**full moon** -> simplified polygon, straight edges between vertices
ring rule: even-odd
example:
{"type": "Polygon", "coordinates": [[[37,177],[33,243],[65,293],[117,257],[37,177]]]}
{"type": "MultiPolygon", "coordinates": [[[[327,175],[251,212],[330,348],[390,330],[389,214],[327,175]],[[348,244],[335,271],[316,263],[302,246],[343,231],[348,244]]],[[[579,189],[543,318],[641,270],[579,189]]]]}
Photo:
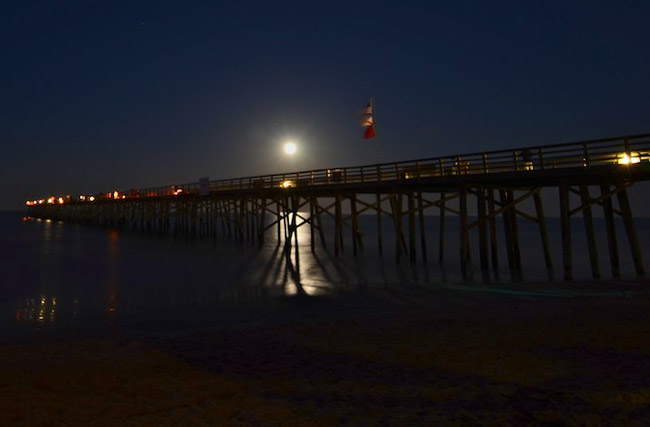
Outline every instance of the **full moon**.
{"type": "Polygon", "coordinates": [[[296,143],[289,142],[284,145],[284,150],[287,155],[292,155],[296,153],[297,148],[295,144],[296,143]]]}

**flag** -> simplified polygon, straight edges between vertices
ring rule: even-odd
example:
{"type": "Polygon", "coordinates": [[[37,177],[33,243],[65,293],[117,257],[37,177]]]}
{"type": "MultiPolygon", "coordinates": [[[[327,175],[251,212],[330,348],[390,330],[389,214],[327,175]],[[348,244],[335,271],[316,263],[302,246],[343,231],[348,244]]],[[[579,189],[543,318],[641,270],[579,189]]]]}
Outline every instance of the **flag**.
{"type": "Polygon", "coordinates": [[[372,97],[364,110],[364,114],[363,118],[361,122],[361,126],[366,128],[364,132],[364,139],[368,139],[372,138],[376,136],[374,126],[374,113],[373,102],[372,97]]]}
{"type": "Polygon", "coordinates": [[[374,123],[373,117],[371,116],[365,116],[361,121],[361,123],[360,123],[362,127],[372,126],[374,123]]]}
{"type": "Polygon", "coordinates": [[[364,133],[364,139],[368,139],[372,138],[376,136],[374,128],[374,126],[372,125],[368,127],[367,128],[364,133]]]}

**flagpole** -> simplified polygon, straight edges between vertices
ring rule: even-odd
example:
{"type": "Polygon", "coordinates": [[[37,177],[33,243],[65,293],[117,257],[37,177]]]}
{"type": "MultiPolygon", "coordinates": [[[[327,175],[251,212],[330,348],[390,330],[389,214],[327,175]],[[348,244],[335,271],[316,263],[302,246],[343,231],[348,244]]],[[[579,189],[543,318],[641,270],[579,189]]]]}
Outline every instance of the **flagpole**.
{"type": "MultiPolygon", "coordinates": [[[[377,164],[381,164],[382,152],[380,140],[376,135],[375,137],[377,156],[377,164]]],[[[376,118],[375,114],[374,99],[372,96],[370,99],[370,105],[372,113],[373,123],[374,128],[376,134],[376,122],[375,118],[376,118]]]]}

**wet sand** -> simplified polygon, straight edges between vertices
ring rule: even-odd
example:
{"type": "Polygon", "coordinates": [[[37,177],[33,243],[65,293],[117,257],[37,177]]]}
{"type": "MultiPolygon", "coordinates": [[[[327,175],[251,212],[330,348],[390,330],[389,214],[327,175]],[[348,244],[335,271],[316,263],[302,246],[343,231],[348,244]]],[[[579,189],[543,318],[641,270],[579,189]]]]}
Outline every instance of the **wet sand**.
{"type": "Polygon", "coordinates": [[[136,327],[111,327],[94,337],[86,335],[68,339],[0,346],[0,424],[189,425],[231,424],[238,425],[374,425],[378,424],[463,425],[645,425],[650,416],[650,302],[649,281],[608,282],[585,284],[526,285],[484,290],[462,286],[440,290],[418,288],[377,290],[358,297],[316,300],[302,297],[288,300],[264,317],[220,326],[201,325],[159,332],[136,327]]]}

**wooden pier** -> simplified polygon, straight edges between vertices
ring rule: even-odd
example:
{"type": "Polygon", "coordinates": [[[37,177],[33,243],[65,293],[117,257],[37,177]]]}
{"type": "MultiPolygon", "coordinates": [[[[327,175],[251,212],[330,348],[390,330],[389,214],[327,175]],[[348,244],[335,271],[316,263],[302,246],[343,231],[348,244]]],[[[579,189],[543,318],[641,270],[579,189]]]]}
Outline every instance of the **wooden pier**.
{"type": "Polygon", "coordinates": [[[270,233],[274,233],[288,254],[299,245],[297,229],[308,226],[313,251],[317,243],[337,256],[350,244],[354,256],[365,247],[359,224],[360,215],[371,215],[377,220],[376,236],[379,255],[383,256],[385,244],[394,245],[395,262],[431,263],[426,237],[436,231],[425,228],[425,215],[439,214],[437,262],[443,263],[446,257],[445,224],[448,214],[459,218],[460,266],[463,277],[469,278],[472,242],[478,241],[478,266],[485,279],[499,270],[499,244],[505,242],[508,268],[513,279],[521,278],[523,261],[520,248],[519,221],[533,221],[538,227],[549,280],[555,278],[542,192],[556,192],[561,222],[563,279],[573,279],[572,217],[581,217],[587,239],[592,277],[601,278],[601,264],[594,231],[594,209],[602,209],[607,237],[607,250],[611,275],[618,278],[621,273],[614,217],[621,216],[637,275],[644,276],[644,266],[627,191],[636,182],[650,179],[650,134],[645,134],[586,141],[439,157],[401,162],[315,170],[200,182],[134,190],[116,190],[95,194],[56,196],[26,202],[31,216],[74,221],[147,233],[170,234],[189,238],[234,239],[262,245],[270,233]],[[387,242],[382,232],[385,221],[390,221],[394,230],[395,241],[387,242]],[[497,221],[502,221],[503,236],[497,236],[497,221]]]}

